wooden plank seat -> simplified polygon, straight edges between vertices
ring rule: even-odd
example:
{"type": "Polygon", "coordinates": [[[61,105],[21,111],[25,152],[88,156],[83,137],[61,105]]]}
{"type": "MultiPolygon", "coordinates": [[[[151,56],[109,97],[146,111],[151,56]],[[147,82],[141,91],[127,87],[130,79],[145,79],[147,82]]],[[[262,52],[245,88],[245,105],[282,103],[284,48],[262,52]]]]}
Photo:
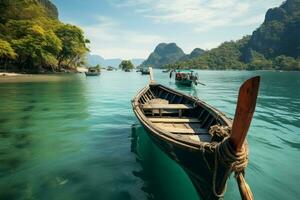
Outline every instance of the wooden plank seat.
{"type": "Polygon", "coordinates": [[[143,109],[182,109],[180,110],[188,109],[192,109],[193,107],[188,105],[182,104],[145,104],[144,106],[143,104],[143,109]]]}
{"type": "Polygon", "coordinates": [[[154,113],[153,111],[157,110],[159,111],[159,115],[162,116],[163,112],[166,110],[174,110],[178,111],[179,115],[179,117],[182,117],[182,110],[192,109],[193,107],[188,105],[182,104],[156,104],[153,103],[149,104],[145,104],[141,107],[145,110],[151,110],[153,115],[154,113]]]}
{"type": "Polygon", "coordinates": [[[159,127],[169,132],[177,134],[208,134],[208,129],[198,128],[192,128],[194,129],[186,128],[182,128],[166,127],[159,127]]]}
{"type": "Polygon", "coordinates": [[[195,118],[148,118],[151,122],[156,123],[200,123],[201,121],[199,119],[195,118]]]}
{"type": "Polygon", "coordinates": [[[148,101],[145,105],[148,104],[169,104],[169,101],[165,99],[155,98],[156,99],[152,99],[148,101]]]}

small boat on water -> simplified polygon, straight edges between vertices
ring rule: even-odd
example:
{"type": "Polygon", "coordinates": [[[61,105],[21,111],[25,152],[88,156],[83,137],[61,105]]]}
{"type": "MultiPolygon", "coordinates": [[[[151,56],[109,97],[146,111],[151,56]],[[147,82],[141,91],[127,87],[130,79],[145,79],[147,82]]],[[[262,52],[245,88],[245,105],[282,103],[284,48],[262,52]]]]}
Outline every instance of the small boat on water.
{"type": "Polygon", "coordinates": [[[101,74],[100,69],[101,68],[93,67],[89,67],[88,70],[88,72],[85,72],[85,75],[88,76],[99,76],[101,74]]]}
{"type": "Polygon", "coordinates": [[[142,75],[149,75],[150,74],[150,70],[147,68],[141,68],[141,71],[140,71],[142,75]]]}
{"type": "Polygon", "coordinates": [[[166,73],[167,73],[171,71],[170,69],[166,69],[161,72],[166,73]]]}
{"type": "Polygon", "coordinates": [[[198,74],[191,70],[183,69],[178,69],[176,70],[172,70],[170,73],[170,77],[171,79],[174,72],[175,74],[175,83],[181,85],[188,86],[192,86],[192,84],[198,85],[197,84],[199,83],[197,82],[199,78],[198,79],[198,74]]]}
{"type": "Polygon", "coordinates": [[[253,196],[249,187],[244,178],[245,171],[248,161],[248,145],[245,139],[250,125],[255,108],[259,85],[260,77],[255,77],[246,81],[240,88],[237,106],[234,121],[233,121],[220,111],[195,97],[189,96],[154,82],[152,74],[152,69],[150,69],[150,84],[146,86],[136,95],[132,101],[133,111],[140,122],[156,145],[183,168],[190,178],[202,200],[217,200],[223,198],[226,190],[226,183],[231,174],[234,173],[238,184],[240,193],[243,200],[253,200],[253,196]]]}
{"type": "Polygon", "coordinates": [[[114,67],[110,66],[108,66],[107,69],[107,71],[114,71],[116,69],[114,67]]]}

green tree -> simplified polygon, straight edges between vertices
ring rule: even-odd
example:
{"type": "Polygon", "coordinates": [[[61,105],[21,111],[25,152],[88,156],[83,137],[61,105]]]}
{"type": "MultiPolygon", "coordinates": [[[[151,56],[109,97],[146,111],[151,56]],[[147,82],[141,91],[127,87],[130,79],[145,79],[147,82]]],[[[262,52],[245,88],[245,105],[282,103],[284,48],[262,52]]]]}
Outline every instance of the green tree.
{"type": "Polygon", "coordinates": [[[273,63],[272,61],[265,58],[264,55],[261,54],[255,51],[251,51],[251,62],[247,64],[247,70],[261,70],[265,69],[268,70],[273,69],[273,63]]]}
{"type": "Polygon", "coordinates": [[[31,70],[38,71],[40,67],[55,69],[57,65],[57,61],[56,57],[59,53],[62,48],[61,46],[61,42],[54,33],[54,32],[50,30],[46,31],[41,27],[39,25],[35,25],[31,23],[26,23],[23,31],[21,37],[12,40],[12,45],[15,50],[19,56],[18,58],[18,62],[23,70],[31,70]]]}
{"type": "Polygon", "coordinates": [[[62,25],[55,31],[57,36],[59,37],[62,42],[62,49],[57,58],[58,58],[58,65],[59,67],[63,65],[66,66],[71,66],[75,67],[79,65],[81,65],[85,55],[89,50],[86,45],[90,42],[88,40],[84,38],[83,31],[79,28],[75,26],[67,24],[66,25],[62,25]]]}
{"type": "Polygon", "coordinates": [[[123,70],[131,70],[135,67],[134,66],[130,60],[124,60],[119,64],[119,68],[123,70]]]}
{"type": "Polygon", "coordinates": [[[16,59],[17,55],[14,50],[8,42],[4,40],[0,39],[0,59],[6,59],[4,58],[11,59],[16,59]]]}
{"type": "Polygon", "coordinates": [[[7,63],[12,60],[15,60],[17,57],[17,55],[14,50],[8,42],[4,40],[0,39],[0,66],[3,65],[4,65],[6,71],[7,67],[7,63]]]}
{"type": "Polygon", "coordinates": [[[292,57],[289,57],[287,56],[282,55],[277,57],[274,60],[274,65],[275,65],[277,69],[282,70],[300,70],[300,66],[299,57],[297,60],[292,57]]]}
{"type": "MultiPolygon", "coordinates": [[[[60,22],[57,17],[57,10],[53,4],[49,1],[43,0],[5,0],[0,2],[0,38],[8,42],[17,55],[16,59],[10,61],[11,64],[15,66],[20,70],[41,71],[44,69],[51,69],[55,71],[59,70],[62,68],[71,68],[84,64],[84,56],[88,49],[86,45],[89,41],[85,39],[83,32],[80,28],[70,25],[66,25],[60,22]]],[[[3,65],[3,60],[9,59],[9,57],[5,58],[1,58],[0,65],[3,65]]]]}

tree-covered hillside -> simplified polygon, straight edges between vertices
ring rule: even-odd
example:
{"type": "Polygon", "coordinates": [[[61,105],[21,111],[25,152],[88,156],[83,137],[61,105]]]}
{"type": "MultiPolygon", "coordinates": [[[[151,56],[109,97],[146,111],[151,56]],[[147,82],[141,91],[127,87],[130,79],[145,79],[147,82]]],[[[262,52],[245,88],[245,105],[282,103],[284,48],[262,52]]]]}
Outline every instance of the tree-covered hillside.
{"type": "Polygon", "coordinates": [[[2,70],[35,72],[49,71],[59,71],[63,69],[73,69],[81,65],[84,61],[84,57],[88,49],[86,45],[89,41],[85,38],[81,29],[75,26],[68,24],[64,24],[59,21],[56,7],[49,0],[0,0],[0,67],[2,70]]]}
{"type": "Polygon", "coordinates": [[[280,7],[269,9],[265,16],[265,20],[261,26],[256,30],[255,30],[251,36],[247,36],[240,40],[236,41],[225,42],[219,46],[219,47],[206,52],[197,57],[183,61],[176,62],[175,64],[171,64],[164,66],[171,68],[188,68],[211,69],[234,69],[241,70],[245,69],[250,70],[259,70],[263,69],[274,70],[300,70],[300,0],[286,0],[280,7]]]}
{"type": "Polygon", "coordinates": [[[178,61],[185,56],[185,54],[182,50],[182,49],[178,47],[175,43],[168,43],[170,44],[164,43],[160,43],[150,55],[147,60],[144,61],[141,65],[141,67],[149,67],[160,68],[167,64],[174,63],[177,61],[178,61]]]}

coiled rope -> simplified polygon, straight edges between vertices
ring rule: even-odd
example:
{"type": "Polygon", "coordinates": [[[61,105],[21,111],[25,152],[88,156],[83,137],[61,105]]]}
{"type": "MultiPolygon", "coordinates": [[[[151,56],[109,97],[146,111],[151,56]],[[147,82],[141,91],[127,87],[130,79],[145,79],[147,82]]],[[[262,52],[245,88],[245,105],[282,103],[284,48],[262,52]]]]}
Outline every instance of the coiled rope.
{"type": "Polygon", "coordinates": [[[213,136],[217,135],[219,139],[220,138],[223,138],[222,142],[221,142],[216,145],[214,142],[212,143],[215,148],[214,166],[213,175],[213,194],[219,198],[222,198],[226,192],[227,184],[225,186],[223,191],[219,193],[216,190],[216,183],[217,173],[218,167],[220,163],[224,165],[225,167],[230,169],[228,176],[231,172],[235,172],[238,176],[238,174],[243,173],[248,163],[248,150],[247,146],[244,146],[239,152],[235,152],[235,151],[230,144],[228,139],[230,134],[231,129],[229,127],[219,126],[221,125],[216,125],[211,127],[209,133],[213,136]]]}

